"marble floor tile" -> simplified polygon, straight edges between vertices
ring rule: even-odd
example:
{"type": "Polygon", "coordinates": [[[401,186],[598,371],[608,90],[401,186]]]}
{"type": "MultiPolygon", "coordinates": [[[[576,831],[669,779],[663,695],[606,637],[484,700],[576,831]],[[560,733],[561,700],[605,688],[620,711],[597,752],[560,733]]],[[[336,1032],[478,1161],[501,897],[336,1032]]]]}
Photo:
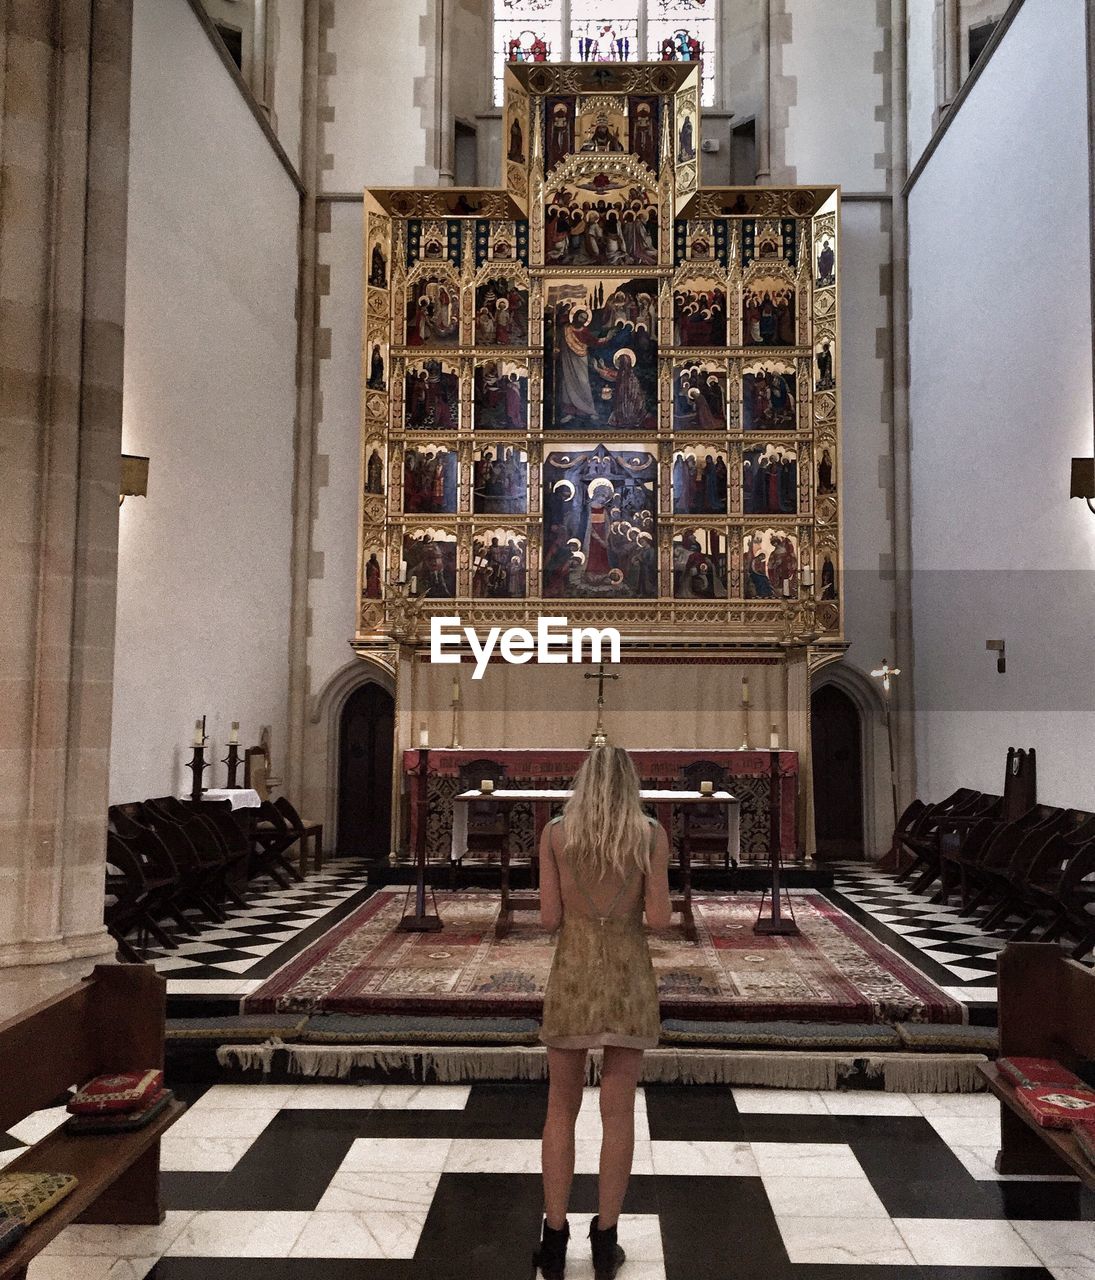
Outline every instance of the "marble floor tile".
{"type": "Polygon", "coordinates": [[[289,1256],[296,1258],[408,1259],[414,1257],[427,1216],[426,1210],[402,1211],[373,1210],[358,1212],[335,1212],[319,1211],[311,1215],[293,1245],[289,1256]]]}
{"type": "Polygon", "coordinates": [[[67,1120],[69,1114],[64,1106],[58,1106],[37,1111],[26,1117],[10,1128],[7,1132],[18,1141],[30,1145],[35,1144],[51,1133],[67,1120]]]}
{"type": "Polygon", "coordinates": [[[196,1213],[164,1253],[165,1257],[239,1258],[287,1258],[312,1215],[306,1212],[261,1212],[209,1210],[196,1213]]]}
{"type": "Polygon", "coordinates": [[[836,1264],[847,1266],[913,1266],[914,1259],[892,1221],[887,1218],[832,1217],[828,1218],[802,1216],[776,1217],[777,1225],[791,1263],[836,1264]]]}
{"type": "Polygon", "coordinates": [[[327,1084],[304,1084],[296,1086],[286,1106],[291,1110],[370,1110],[375,1108],[386,1086],[375,1084],[352,1085],[331,1083],[327,1084]]]}
{"type": "Polygon", "coordinates": [[[90,1225],[75,1223],[68,1226],[45,1247],[42,1255],[73,1258],[94,1257],[111,1257],[115,1259],[135,1259],[160,1256],[174,1241],[195,1215],[192,1211],[167,1211],[163,1224],[155,1225],[90,1225]]]}
{"type": "Polygon", "coordinates": [[[732,1094],[739,1112],[755,1114],[805,1114],[822,1115],[827,1113],[825,1104],[820,1093],[811,1091],[755,1088],[732,1088],[732,1094]]]}
{"type": "Polygon", "coordinates": [[[253,1144],[254,1137],[242,1138],[184,1137],[168,1131],[161,1140],[161,1170],[167,1172],[225,1172],[233,1170],[253,1144]]]}
{"type": "Polygon", "coordinates": [[[849,1147],[843,1144],[776,1142],[753,1142],[752,1148],[761,1177],[832,1178],[862,1178],[866,1176],[859,1162],[849,1147]]]}
{"type": "Polygon", "coordinates": [[[277,1115],[280,1108],[276,1103],[263,1105],[255,1104],[249,1107],[215,1108],[202,1107],[200,1099],[198,1105],[185,1111],[171,1128],[166,1136],[177,1141],[199,1138],[228,1140],[241,1138],[254,1139],[260,1136],[277,1115]]]}
{"type": "Polygon", "coordinates": [[[1001,1220],[965,1219],[897,1218],[894,1223],[917,1263],[925,1266],[1038,1267],[1038,1259],[1010,1222],[1001,1220]]]}
{"type": "Polygon", "coordinates": [[[934,1115],[927,1117],[929,1123],[948,1146],[979,1147],[1000,1145],[1000,1121],[998,1108],[995,1113],[972,1117],[934,1115]]]}
{"type": "Polygon", "coordinates": [[[1067,1280],[1095,1280],[1095,1222],[1016,1221],[1011,1224],[1036,1256],[1056,1276],[1067,1275],[1067,1280]]]}
{"type": "Polygon", "coordinates": [[[901,1093],[891,1093],[879,1090],[849,1090],[845,1091],[828,1091],[820,1094],[829,1114],[840,1116],[905,1116],[914,1117],[920,1114],[909,1097],[901,1093]]]}
{"type": "Polygon", "coordinates": [[[375,1107],[380,1110],[406,1109],[411,1110],[465,1110],[470,1093],[470,1085],[389,1085],[382,1088],[375,1107]]]}
{"type": "Polygon", "coordinates": [[[655,1174],[671,1176],[736,1177],[757,1177],[759,1172],[754,1145],[746,1142],[712,1141],[659,1141],[651,1142],[655,1174]]]}
{"type": "Polygon", "coordinates": [[[267,1084],[222,1084],[212,1086],[189,1108],[187,1115],[212,1110],[248,1110],[270,1106],[280,1109],[286,1107],[300,1086],[267,1084]]]}
{"type": "Polygon", "coordinates": [[[777,1218],[789,1217],[842,1218],[889,1218],[887,1210],[866,1177],[856,1178],[807,1178],[778,1176],[762,1178],[765,1192],[777,1218]]]}
{"type": "MultiPolygon", "coordinates": [[[[454,1140],[447,1138],[362,1138],[354,1141],[338,1172],[385,1172],[389,1171],[416,1172],[439,1172],[446,1167],[454,1140]]],[[[474,1145],[482,1149],[492,1148],[495,1144],[474,1141],[474,1145]]]]}
{"type": "Polygon", "coordinates": [[[354,1172],[343,1170],[335,1174],[317,1206],[319,1212],[341,1212],[346,1213],[419,1211],[425,1213],[432,1202],[441,1176],[441,1172],[354,1172]]]}

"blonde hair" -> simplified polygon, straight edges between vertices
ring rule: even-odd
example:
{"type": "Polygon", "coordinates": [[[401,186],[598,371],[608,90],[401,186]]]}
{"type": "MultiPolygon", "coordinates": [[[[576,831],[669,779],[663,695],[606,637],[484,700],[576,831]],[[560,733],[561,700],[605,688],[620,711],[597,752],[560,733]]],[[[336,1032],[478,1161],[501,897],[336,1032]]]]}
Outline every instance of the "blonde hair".
{"type": "Polygon", "coordinates": [[[634,869],[649,873],[649,821],[641,806],[639,777],[629,756],[622,748],[604,745],[591,748],[574,781],[573,794],[565,804],[562,825],[567,856],[576,870],[586,869],[592,879],[611,874],[625,875],[634,869]]]}

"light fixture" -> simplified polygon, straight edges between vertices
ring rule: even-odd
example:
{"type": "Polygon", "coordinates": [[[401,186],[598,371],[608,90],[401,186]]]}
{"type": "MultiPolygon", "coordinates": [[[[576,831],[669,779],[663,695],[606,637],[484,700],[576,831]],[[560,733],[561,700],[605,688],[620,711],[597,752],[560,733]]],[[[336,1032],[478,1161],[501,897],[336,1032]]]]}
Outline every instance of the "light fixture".
{"type": "Polygon", "coordinates": [[[1002,674],[1006,673],[1006,649],[1005,640],[986,640],[986,650],[997,652],[997,669],[998,673],[1002,674]]]}
{"type": "Polygon", "coordinates": [[[1071,475],[1070,498],[1084,498],[1090,510],[1095,514],[1095,458],[1073,457],[1071,465],[1071,475]]]}
{"type": "Polygon", "coordinates": [[[149,457],[123,454],[121,458],[121,472],[119,505],[121,506],[126,497],[138,496],[143,497],[147,496],[148,485],[149,457]]]}

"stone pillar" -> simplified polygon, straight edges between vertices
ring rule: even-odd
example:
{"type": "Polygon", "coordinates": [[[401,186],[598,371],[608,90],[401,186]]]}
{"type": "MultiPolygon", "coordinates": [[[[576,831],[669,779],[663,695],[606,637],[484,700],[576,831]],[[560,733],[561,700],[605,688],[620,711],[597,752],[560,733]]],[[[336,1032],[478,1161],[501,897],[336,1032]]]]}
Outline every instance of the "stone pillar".
{"type": "Polygon", "coordinates": [[[105,843],[113,670],[122,394],[132,0],[8,0],[3,6],[4,53],[0,81],[0,410],[6,486],[0,573],[4,586],[0,615],[0,707],[0,1008],[11,1009],[115,956],[103,924],[105,843]]]}

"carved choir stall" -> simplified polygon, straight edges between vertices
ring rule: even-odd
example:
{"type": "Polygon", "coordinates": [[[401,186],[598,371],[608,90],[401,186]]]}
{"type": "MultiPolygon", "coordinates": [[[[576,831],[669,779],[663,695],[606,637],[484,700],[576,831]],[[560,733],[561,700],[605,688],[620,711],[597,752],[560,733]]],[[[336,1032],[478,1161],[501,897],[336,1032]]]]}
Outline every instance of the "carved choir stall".
{"type": "MultiPolygon", "coordinates": [[[[532,625],[544,614],[568,618],[570,625],[620,629],[626,680],[612,690],[611,740],[650,757],[647,785],[677,784],[687,764],[716,759],[742,795],[743,847],[764,844],[759,806],[769,745],[781,745],[792,797],[781,837],[786,858],[811,852],[809,684],[812,671],[843,653],[839,400],[839,193],[835,187],[706,188],[699,185],[700,67],[695,64],[510,64],[505,71],[503,189],[372,189],[365,194],[361,521],[356,653],[383,668],[396,687],[395,853],[409,849],[408,781],[421,739],[506,763],[508,786],[565,784],[592,728],[589,690],[573,667],[490,664],[483,679],[427,661],[431,616],[452,614],[478,630],[532,625]]],[[[462,753],[430,751],[430,857],[445,857],[462,753]]]]}

